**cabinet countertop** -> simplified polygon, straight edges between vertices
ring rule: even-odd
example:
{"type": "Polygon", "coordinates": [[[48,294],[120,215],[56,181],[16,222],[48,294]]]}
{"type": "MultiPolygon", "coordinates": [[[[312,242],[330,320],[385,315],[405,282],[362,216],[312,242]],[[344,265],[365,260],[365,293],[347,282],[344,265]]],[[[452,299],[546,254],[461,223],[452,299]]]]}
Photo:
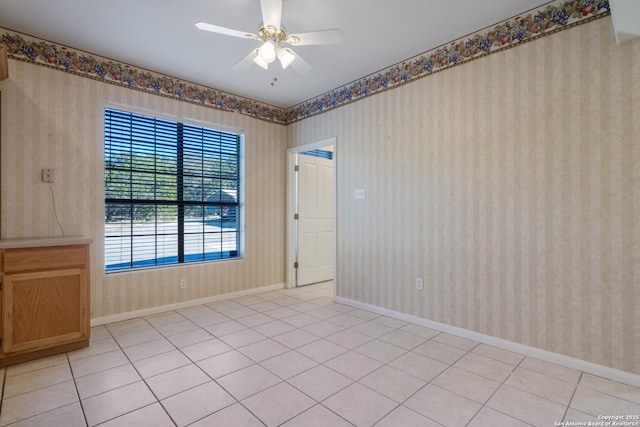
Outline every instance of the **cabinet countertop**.
{"type": "Polygon", "coordinates": [[[79,245],[88,245],[92,243],[92,239],[85,236],[71,236],[67,237],[56,237],[34,238],[24,238],[4,239],[0,239],[0,249],[10,249],[22,248],[43,247],[64,246],[79,245]]]}

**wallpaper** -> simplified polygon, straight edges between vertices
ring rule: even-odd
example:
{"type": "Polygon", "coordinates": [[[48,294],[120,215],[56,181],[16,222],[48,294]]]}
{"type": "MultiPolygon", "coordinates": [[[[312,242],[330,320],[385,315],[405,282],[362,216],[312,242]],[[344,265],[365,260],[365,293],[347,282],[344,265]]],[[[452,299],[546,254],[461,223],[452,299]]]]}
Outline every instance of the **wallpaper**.
{"type": "Polygon", "coordinates": [[[401,87],[288,125],[290,146],[303,145],[335,136],[338,187],[337,258],[337,296],[429,319],[630,372],[640,373],[640,120],[640,39],[616,46],[608,17],[464,64],[401,87]],[[354,200],[354,189],[366,188],[366,200],[354,200]],[[415,290],[415,277],[424,278],[424,291],[415,290]]]}
{"type": "MultiPolygon", "coordinates": [[[[630,372],[640,372],[640,167],[640,39],[616,46],[609,16],[468,61],[376,93],[322,108],[312,105],[296,106],[295,123],[282,127],[281,116],[253,104],[211,105],[153,90],[136,90],[95,77],[87,78],[28,60],[9,58],[10,79],[2,83],[2,238],[61,235],[56,212],[67,235],[83,234],[93,238],[91,282],[92,318],[282,283],[285,276],[285,232],[286,148],[335,137],[338,190],[337,223],[337,294],[342,297],[399,311],[630,372]],[[245,257],[240,260],[105,275],[103,268],[104,199],[102,111],[107,101],[243,129],[245,133],[245,257]],[[56,169],[54,191],[39,181],[42,168],[56,169]],[[366,200],[353,200],[353,190],[366,188],[366,200]],[[424,291],[415,290],[415,277],[424,278],[424,291]],[[187,290],[179,290],[179,279],[187,278],[187,290]]],[[[337,91],[317,99],[330,101],[343,92],[337,91]]]]}
{"type": "Polygon", "coordinates": [[[444,70],[572,27],[610,15],[610,0],[553,0],[540,7],[533,9],[430,50],[301,103],[284,109],[143,69],[133,65],[118,62],[86,52],[10,31],[0,32],[0,41],[7,46],[8,55],[12,58],[31,62],[88,78],[209,108],[235,112],[262,120],[283,124],[289,124],[414,81],[444,70]]]}
{"type": "Polygon", "coordinates": [[[285,171],[286,129],[282,126],[235,113],[203,108],[199,106],[88,79],[26,62],[9,59],[10,79],[0,84],[2,95],[2,238],[60,236],[62,232],[55,219],[56,210],[66,235],[85,235],[93,239],[91,258],[91,296],[92,318],[272,285],[284,283],[285,232],[285,171]],[[241,260],[190,265],[126,273],[104,274],[104,162],[103,111],[107,101],[172,115],[238,128],[245,131],[245,257],[241,260]],[[40,182],[40,173],[43,168],[54,168],[56,178],[52,193],[49,185],[40,182]],[[179,282],[181,278],[187,278],[187,289],[180,291],[179,282]]]}

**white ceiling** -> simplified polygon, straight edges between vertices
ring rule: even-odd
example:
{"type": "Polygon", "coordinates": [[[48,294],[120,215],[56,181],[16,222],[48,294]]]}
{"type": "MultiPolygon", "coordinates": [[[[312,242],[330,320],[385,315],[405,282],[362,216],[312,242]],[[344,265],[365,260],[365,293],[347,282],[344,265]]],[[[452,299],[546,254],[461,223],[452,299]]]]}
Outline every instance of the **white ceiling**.
{"type": "Polygon", "coordinates": [[[256,65],[245,71],[234,71],[233,65],[258,46],[258,42],[201,31],[195,28],[194,23],[203,21],[256,34],[261,18],[260,0],[0,0],[0,27],[20,32],[101,56],[279,107],[289,107],[441,45],[549,2],[545,0],[316,0],[283,0],[282,22],[289,34],[335,28],[342,29],[345,41],[339,45],[299,46],[294,50],[314,67],[307,75],[299,75],[290,67],[284,71],[276,61],[266,71],[256,65]],[[275,85],[270,85],[274,76],[278,79],[275,85]]]}

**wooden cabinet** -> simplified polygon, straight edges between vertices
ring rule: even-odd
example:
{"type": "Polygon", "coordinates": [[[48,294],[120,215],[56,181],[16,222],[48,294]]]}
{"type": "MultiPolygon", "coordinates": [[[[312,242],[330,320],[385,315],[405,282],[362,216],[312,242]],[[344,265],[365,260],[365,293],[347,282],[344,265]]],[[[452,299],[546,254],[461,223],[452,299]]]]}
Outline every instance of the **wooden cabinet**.
{"type": "Polygon", "coordinates": [[[63,238],[59,239],[30,239],[0,240],[0,278],[2,285],[0,296],[0,336],[2,340],[0,356],[0,366],[7,365],[88,346],[90,332],[89,271],[89,238],[63,238]]]}

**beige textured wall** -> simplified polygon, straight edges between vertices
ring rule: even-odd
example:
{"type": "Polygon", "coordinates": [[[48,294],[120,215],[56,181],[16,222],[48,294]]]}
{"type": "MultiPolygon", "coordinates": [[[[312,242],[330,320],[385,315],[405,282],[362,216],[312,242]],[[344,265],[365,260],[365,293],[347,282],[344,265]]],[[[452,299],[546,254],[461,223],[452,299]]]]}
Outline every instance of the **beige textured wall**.
{"type": "Polygon", "coordinates": [[[55,194],[58,212],[67,235],[83,234],[93,238],[91,286],[92,318],[109,315],[284,282],[285,208],[285,174],[286,128],[237,114],[219,111],[119,87],[24,62],[9,60],[10,80],[0,83],[2,94],[2,238],[50,236],[61,235],[53,215],[52,199],[48,185],[40,182],[40,171],[44,168],[54,168],[56,172],[55,194]],[[104,275],[104,224],[103,109],[107,100],[170,114],[245,129],[245,244],[246,252],[243,260],[191,265],[136,272],[104,275]],[[188,279],[188,288],[180,291],[178,281],[183,277],[188,279]]]}
{"type": "Polygon", "coordinates": [[[288,127],[290,145],[300,145],[335,136],[337,140],[338,196],[338,296],[426,318],[631,372],[640,373],[640,107],[640,40],[616,46],[608,17],[438,73],[402,87],[302,121],[288,127]],[[353,190],[366,187],[367,200],[353,200],[353,190]],[[424,277],[425,291],[414,290],[415,276],[424,277]]]}

